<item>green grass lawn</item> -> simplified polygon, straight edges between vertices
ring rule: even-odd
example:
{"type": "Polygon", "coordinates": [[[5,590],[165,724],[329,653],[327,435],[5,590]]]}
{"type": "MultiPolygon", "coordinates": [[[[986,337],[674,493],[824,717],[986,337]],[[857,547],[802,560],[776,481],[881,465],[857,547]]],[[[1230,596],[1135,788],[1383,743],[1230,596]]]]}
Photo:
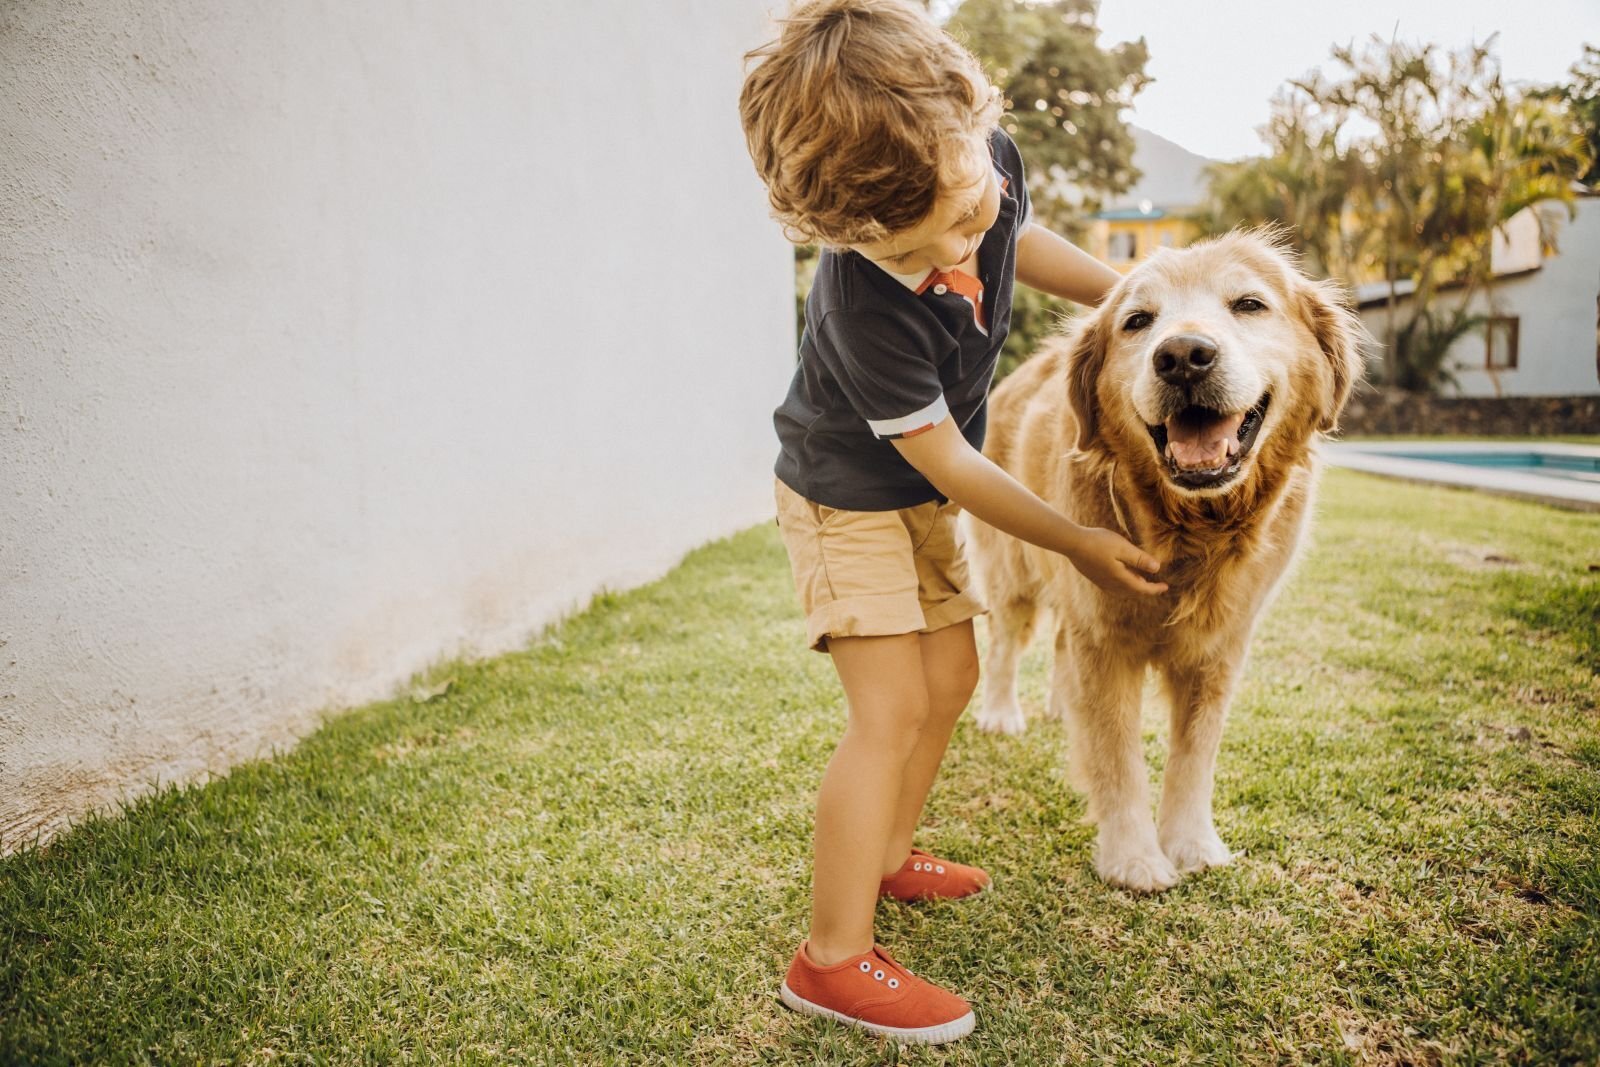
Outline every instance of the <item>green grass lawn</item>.
{"type": "MultiPolygon", "coordinates": [[[[46,848],[0,860],[0,1063],[864,1063],[1593,1063],[1600,1059],[1600,580],[1600,518],[1333,470],[1326,479],[1315,543],[1261,627],[1223,742],[1217,782],[1218,829],[1239,858],[1157,897],[1136,897],[1095,880],[1081,799],[1066,787],[1063,728],[1035,718],[1022,739],[991,738],[963,722],[933,796],[922,843],[993,871],[996,890],[973,902],[881,908],[879,936],[909,967],[968,996],[980,1020],[972,1038],[940,1049],[901,1048],[780,1007],[777,982],[805,926],[812,794],[842,722],[842,700],[827,657],[807,652],[781,545],[769,524],[695,552],[665,580],[597,603],[515,655],[435,670],[409,696],[342,714],[288,755],[238,768],[224,780],[146,798],[120,817],[91,820],[46,848]]],[[[1038,709],[1046,668],[1042,642],[1026,666],[1024,698],[1038,709]]],[[[1151,709],[1146,748],[1160,767],[1162,722],[1151,709]]]]}

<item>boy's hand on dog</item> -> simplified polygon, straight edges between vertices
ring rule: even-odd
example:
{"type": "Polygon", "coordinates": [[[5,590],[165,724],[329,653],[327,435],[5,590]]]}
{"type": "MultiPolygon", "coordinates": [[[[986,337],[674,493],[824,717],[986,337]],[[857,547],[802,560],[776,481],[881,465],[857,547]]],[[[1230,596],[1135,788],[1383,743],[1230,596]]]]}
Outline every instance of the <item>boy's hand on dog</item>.
{"type": "Polygon", "coordinates": [[[1154,573],[1160,566],[1158,561],[1110,529],[1079,526],[970,445],[953,418],[946,417],[925,432],[891,441],[903,457],[945,495],[979,520],[1025,541],[1065,555],[1090,581],[1109,592],[1155,594],[1167,591],[1168,585],[1146,580],[1139,572],[1154,573]]]}
{"type": "Polygon", "coordinates": [[[1070,560],[1083,575],[1100,588],[1112,593],[1128,593],[1157,594],[1168,590],[1167,583],[1149,581],[1140,572],[1155,573],[1161,565],[1158,561],[1110,529],[1084,527],[1081,532],[1081,543],[1067,553],[1070,560]]]}

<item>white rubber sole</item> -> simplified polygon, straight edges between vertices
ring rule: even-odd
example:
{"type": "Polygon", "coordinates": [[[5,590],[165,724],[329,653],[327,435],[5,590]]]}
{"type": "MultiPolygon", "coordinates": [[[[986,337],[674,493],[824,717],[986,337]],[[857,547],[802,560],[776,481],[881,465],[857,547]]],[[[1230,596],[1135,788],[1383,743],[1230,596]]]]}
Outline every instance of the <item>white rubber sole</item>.
{"type": "Polygon", "coordinates": [[[975,1027],[975,1014],[970,1011],[955,1020],[929,1027],[913,1028],[890,1027],[851,1017],[806,1000],[797,994],[784,981],[779,995],[786,1006],[800,1013],[828,1018],[882,1036],[908,1043],[938,1044],[958,1039],[971,1033],[975,1027]]]}

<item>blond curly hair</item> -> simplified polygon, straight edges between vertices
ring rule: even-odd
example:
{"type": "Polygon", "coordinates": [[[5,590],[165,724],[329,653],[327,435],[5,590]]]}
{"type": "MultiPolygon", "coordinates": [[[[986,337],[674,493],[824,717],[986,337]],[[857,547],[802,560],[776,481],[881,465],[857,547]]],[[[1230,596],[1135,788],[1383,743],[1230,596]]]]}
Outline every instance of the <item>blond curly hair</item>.
{"type": "Polygon", "coordinates": [[[779,37],[745,54],[748,71],[740,94],[740,113],[749,151],[767,191],[773,214],[790,240],[842,246],[876,243],[915,226],[930,214],[939,195],[970,162],[1001,114],[1002,100],[973,55],[932,22],[925,10],[909,0],[811,0],[796,5],[782,22],[779,37]]]}

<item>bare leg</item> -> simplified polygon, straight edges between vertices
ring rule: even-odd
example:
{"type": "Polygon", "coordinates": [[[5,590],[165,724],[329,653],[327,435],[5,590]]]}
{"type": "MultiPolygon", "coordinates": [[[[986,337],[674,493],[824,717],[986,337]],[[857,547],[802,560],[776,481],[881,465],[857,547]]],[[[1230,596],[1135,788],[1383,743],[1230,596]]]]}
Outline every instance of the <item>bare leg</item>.
{"type": "Polygon", "coordinates": [[[990,613],[989,641],[982,705],[976,716],[977,725],[985,731],[1016,735],[1024,731],[1025,721],[1018,698],[1016,682],[1018,661],[1032,637],[1037,615],[1037,605],[1029,599],[1002,600],[990,613]]]}
{"type": "Polygon", "coordinates": [[[929,702],[918,633],[881,637],[831,638],[828,645],[850,706],[847,727],[825,772],[818,796],[814,840],[813,903],[808,955],[819,965],[827,966],[873,947],[873,920],[883,865],[903,788],[907,763],[916,748],[928,718],[929,702]]]}
{"type": "Polygon", "coordinates": [[[913,836],[956,723],[969,702],[977,683],[978,663],[972,622],[968,620],[921,636],[923,670],[929,710],[928,718],[905,768],[894,825],[881,871],[885,876],[897,870],[910,855],[913,836]]]}
{"type": "Polygon", "coordinates": [[[1165,688],[1171,702],[1168,757],[1159,809],[1159,839],[1164,853],[1181,872],[1226,864],[1233,858],[1214,828],[1212,805],[1215,765],[1223,722],[1243,658],[1242,648],[1231,655],[1224,654],[1208,667],[1170,668],[1163,672],[1165,688]]]}
{"type": "Polygon", "coordinates": [[[1095,866],[1100,877],[1109,883],[1144,892],[1160,891],[1176,884],[1180,876],[1161,849],[1151,814],[1147,770],[1141,746],[1141,693],[1144,665],[1113,649],[1088,647],[1081,635],[1073,635],[1070,651],[1078,677],[1082,679],[1081,698],[1068,708],[1072,777],[1088,795],[1089,818],[1098,825],[1095,866]]]}

